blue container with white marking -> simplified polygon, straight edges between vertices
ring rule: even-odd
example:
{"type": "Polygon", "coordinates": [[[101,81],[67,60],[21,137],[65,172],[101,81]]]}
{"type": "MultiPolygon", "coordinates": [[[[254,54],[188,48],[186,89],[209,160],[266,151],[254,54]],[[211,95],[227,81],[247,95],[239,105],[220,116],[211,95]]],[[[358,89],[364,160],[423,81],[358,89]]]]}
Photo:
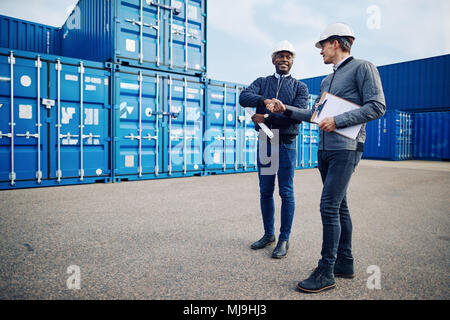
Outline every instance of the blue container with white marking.
{"type": "Polygon", "coordinates": [[[61,185],[110,181],[110,107],[109,103],[110,93],[110,69],[106,69],[99,63],[20,51],[0,50],[0,189],[61,185]]]}
{"type": "Polygon", "coordinates": [[[206,72],[206,0],[113,0],[109,1],[89,0],[80,0],[62,27],[62,55],[103,62],[108,61],[126,66],[155,69],[171,72],[201,76],[206,72]]]}
{"type": "Polygon", "coordinates": [[[206,174],[216,174],[255,171],[256,166],[258,135],[250,118],[239,104],[239,96],[245,86],[241,84],[207,79],[206,96],[205,131],[204,135],[205,149],[204,161],[206,174]]]}
{"type": "Polygon", "coordinates": [[[204,84],[197,77],[126,67],[120,67],[114,71],[114,182],[173,177],[183,177],[203,174],[203,144],[204,84]]]}
{"type": "MultiPolygon", "coordinates": [[[[299,133],[297,137],[297,153],[296,168],[301,169],[317,167],[318,165],[318,160],[317,156],[319,143],[319,130],[318,125],[314,123],[302,122],[299,127],[299,133]]],[[[308,108],[311,109],[318,95],[309,95],[308,104],[308,108]]]]}

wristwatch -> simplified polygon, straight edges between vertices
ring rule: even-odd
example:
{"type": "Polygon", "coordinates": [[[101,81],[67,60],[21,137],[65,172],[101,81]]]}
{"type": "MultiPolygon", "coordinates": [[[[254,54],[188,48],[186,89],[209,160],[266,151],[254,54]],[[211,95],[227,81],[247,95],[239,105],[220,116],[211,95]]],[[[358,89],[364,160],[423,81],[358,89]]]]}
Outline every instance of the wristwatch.
{"type": "Polygon", "coordinates": [[[269,116],[270,115],[266,113],[265,115],[264,113],[264,119],[267,119],[269,116]]]}

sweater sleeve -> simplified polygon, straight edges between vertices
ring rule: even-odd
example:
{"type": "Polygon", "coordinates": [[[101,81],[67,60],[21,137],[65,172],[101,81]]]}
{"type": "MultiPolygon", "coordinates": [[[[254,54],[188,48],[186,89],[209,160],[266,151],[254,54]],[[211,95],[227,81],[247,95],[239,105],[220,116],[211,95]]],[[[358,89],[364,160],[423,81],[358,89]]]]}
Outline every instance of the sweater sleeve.
{"type": "Polygon", "coordinates": [[[257,79],[252,83],[247,88],[242,91],[239,97],[239,102],[241,106],[245,108],[248,107],[264,108],[264,98],[261,93],[262,92],[261,87],[263,80],[262,76],[261,77],[257,79]]]}
{"type": "Polygon", "coordinates": [[[378,71],[374,65],[370,62],[366,62],[360,66],[357,72],[357,85],[361,96],[362,104],[360,108],[344,113],[334,117],[336,125],[336,128],[342,128],[364,123],[380,118],[386,111],[385,100],[380,77],[378,71]]]}
{"type": "Polygon", "coordinates": [[[292,106],[286,105],[286,110],[284,113],[284,115],[294,120],[296,120],[300,122],[303,121],[310,122],[311,117],[313,113],[313,110],[307,109],[297,108],[292,106]]]}

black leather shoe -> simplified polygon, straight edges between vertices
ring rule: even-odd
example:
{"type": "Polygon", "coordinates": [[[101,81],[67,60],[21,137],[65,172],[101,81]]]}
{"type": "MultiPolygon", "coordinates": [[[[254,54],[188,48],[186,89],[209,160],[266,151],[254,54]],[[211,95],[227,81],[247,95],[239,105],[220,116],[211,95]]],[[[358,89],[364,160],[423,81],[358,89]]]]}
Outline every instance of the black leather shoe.
{"type": "Polygon", "coordinates": [[[310,277],[302,281],[297,284],[297,289],[303,292],[308,293],[318,293],[326,290],[335,288],[336,284],[335,285],[335,280],[332,271],[323,269],[324,268],[317,267],[310,276],[310,277]]]}
{"type": "Polygon", "coordinates": [[[348,279],[354,278],[354,268],[353,259],[345,258],[338,258],[335,263],[334,268],[334,275],[335,277],[346,278],[350,278],[348,279]]]}
{"type": "Polygon", "coordinates": [[[272,258],[274,258],[278,259],[286,257],[289,247],[289,241],[287,241],[279,240],[276,247],[273,252],[272,254],[272,258]]]}
{"type": "Polygon", "coordinates": [[[255,249],[260,249],[264,248],[275,241],[275,235],[269,235],[271,236],[264,235],[261,239],[255,242],[251,245],[251,249],[257,250],[255,249]]]}

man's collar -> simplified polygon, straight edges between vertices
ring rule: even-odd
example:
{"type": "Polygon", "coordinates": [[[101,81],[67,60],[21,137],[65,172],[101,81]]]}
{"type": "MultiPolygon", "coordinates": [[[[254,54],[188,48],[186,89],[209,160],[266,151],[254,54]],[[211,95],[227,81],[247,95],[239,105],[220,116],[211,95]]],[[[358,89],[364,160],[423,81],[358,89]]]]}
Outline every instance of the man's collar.
{"type": "Polygon", "coordinates": [[[348,56],[347,57],[343,59],[335,65],[333,66],[333,70],[336,71],[344,62],[350,58],[352,58],[352,56],[350,55],[348,56]]]}
{"type": "Polygon", "coordinates": [[[287,77],[292,76],[289,74],[283,75],[285,74],[281,75],[275,72],[274,76],[278,79],[280,79],[280,77],[286,78],[287,77]]]}

